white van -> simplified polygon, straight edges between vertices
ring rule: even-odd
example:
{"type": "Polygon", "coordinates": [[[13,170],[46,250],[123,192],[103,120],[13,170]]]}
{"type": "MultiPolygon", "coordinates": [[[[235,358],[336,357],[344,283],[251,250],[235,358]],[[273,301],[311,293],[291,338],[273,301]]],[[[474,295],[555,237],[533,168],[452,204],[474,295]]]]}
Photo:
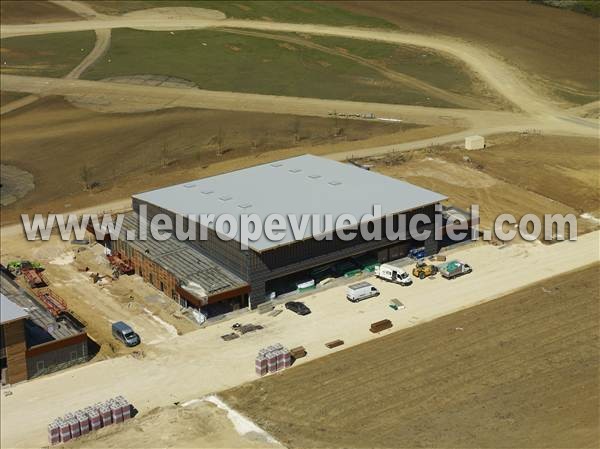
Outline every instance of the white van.
{"type": "Polygon", "coordinates": [[[347,292],[346,296],[349,301],[354,302],[358,302],[371,297],[378,296],[380,293],[376,287],[371,284],[367,282],[359,282],[361,283],[354,284],[347,287],[347,292]]]}
{"type": "Polygon", "coordinates": [[[375,268],[375,275],[380,278],[388,281],[397,283],[404,286],[408,286],[412,284],[412,279],[408,273],[403,269],[390,264],[383,264],[375,268]]]}

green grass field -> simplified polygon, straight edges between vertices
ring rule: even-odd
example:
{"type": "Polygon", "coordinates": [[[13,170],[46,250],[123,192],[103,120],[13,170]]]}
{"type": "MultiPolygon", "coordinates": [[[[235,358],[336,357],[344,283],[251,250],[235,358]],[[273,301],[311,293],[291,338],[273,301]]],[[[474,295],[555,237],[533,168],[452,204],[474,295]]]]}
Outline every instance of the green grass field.
{"type": "Polygon", "coordinates": [[[461,94],[473,93],[473,81],[467,70],[459,60],[448,58],[422,47],[410,46],[403,46],[363,40],[320,36],[313,36],[310,41],[332,48],[338,48],[360,57],[380,63],[390,69],[419,79],[439,88],[461,94]]]}
{"type": "Polygon", "coordinates": [[[97,0],[88,0],[87,3],[100,13],[118,15],[133,11],[152,8],[189,6],[222,11],[228,17],[240,19],[272,20],[281,22],[302,23],[314,23],[331,25],[388,28],[394,28],[392,24],[382,19],[370,17],[344,10],[330,3],[320,3],[309,1],[250,1],[246,0],[238,1],[182,0],[174,0],[170,1],[160,0],[129,1],[97,0]]]}
{"type": "MultiPolygon", "coordinates": [[[[260,37],[240,35],[211,30],[180,31],[176,33],[139,31],[126,29],[114,30],[110,51],[83,76],[88,79],[98,80],[109,77],[147,74],[172,76],[195,82],[200,88],[212,90],[246,92],[279,95],[447,107],[454,106],[443,100],[432,98],[427,94],[388,79],[376,70],[339,55],[326,54],[319,50],[260,37]],[[148,57],[149,48],[153,56],[148,57]]],[[[451,63],[444,67],[452,73],[451,77],[463,79],[465,75],[459,73],[451,63]]],[[[440,72],[443,64],[439,57],[436,62],[440,72]]],[[[371,48],[378,48],[379,44],[371,43],[371,48]]],[[[412,72],[419,72],[416,66],[412,72]]],[[[412,58],[420,65],[419,59],[412,58]]]]}
{"type": "Polygon", "coordinates": [[[0,51],[0,58],[2,62],[0,68],[1,73],[35,76],[61,77],[67,74],[81,62],[94,46],[95,40],[95,35],[93,31],[78,32],[16,37],[2,40],[2,47],[0,51]]]}

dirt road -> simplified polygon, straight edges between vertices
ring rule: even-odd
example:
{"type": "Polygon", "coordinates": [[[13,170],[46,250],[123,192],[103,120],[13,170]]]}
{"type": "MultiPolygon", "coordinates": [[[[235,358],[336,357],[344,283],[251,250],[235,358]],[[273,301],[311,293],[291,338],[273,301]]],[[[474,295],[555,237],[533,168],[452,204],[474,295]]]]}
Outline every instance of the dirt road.
{"type": "Polygon", "coordinates": [[[228,19],[220,20],[210,20],[177,16],[177,8],[173,8],[173,15],[157,15],[151,11],[137,11],[135,16],[125,16],[90,20],[40,24],[16,25],[4,25],[0,27],[0,34],[3,38],[26,35],[73,31],[107,29],[127,27],[137,29],[170,31],[174,29],[229,28],[260,30],[275,32],[292,32],[370,40],[399,44],[423,46],[452,55],[462,61],[494,89],[522,110],[534,114],[545,114],[558,108],[548,101],[542,93],[536,91],[524,74],[480,48],[454,39],[433,37],[399,32],[336,27],[321,25],[281,23],[261,21],[228,19]]]}
{"type": "Polygon", "coordinates": [[[474,273],[454,281],[447,281],[441,278],[419,281],[409,288],[369,278],[383,293],[378,299],[352,304],[344,299],[344,285],[321,291],[304,299],[314,313],[304,318],[285,311],[277,317],[249,313],[173,339],[166,344],[153,345],[144,359],[124,357],[86,365],[11,387],[12,395],[0,397],[3,411],[1,441],[3,447],[30,447],[44,444],[46,423],[54,417],[123,392],[143,414],[155,408],[195,398],[255,379],[253,360],[257,349],[279,341],[288,346],[304,345],[310,354],[305,360],[311,360],[331,353],[323,343],[339,338],[345,341],[345,348],[376,338],[368,330],[371,322],[389,317],[394,323],[393,331],[423,323],[432,319],[491,300],[521,287],[598,261],[599,231],[582,236],[577,242],[567,242],[547,246],[539,244],[515,244],[500,248],[485,244],[455,250],[452,255],[469,262],[474,268],[474,273]],[[230,332],[232,320],[264,325],[264,329],[230,342],[223,342],[219,336],[230,332]],[[391,298],[401,298],[407,308],[403,313],[395,312],[387,306],[391,298]],[[116,378],[114,373],[127,373],[116,378]]]}
{"type": "MultiPolygon", "coordinates": [[[[100,29],[95,31],[96,37],[95,44],[91,52],[68,74],[63,78],[70,79],[77,79],[109,49],[111,38],[111,29],[100,29]]],[[[95,18],[104,16],[97,13],[90,7],[80,2],[72,1],[61,1],[57,0],[52,2],[77,14],[83,17],[95,18]]],[[[14,111],[28,105],[32,104],[40,98],[38,95],[28,95],[28,96],[9,103],[0,108],[0,115],[14,111]]]]}
{"type": "Polygon", "coordinates": [[[529,120],[526,115],[495,111],[481,111],[374,103],[278,96],[229,92],[223,92],[184,88],[126,84],[106,81],[70,80],[50,78],[9,75],[1,75],[2,90],[31,93],[42,96],[57,95],[75,98],[80,105],[97,103],[104,106],[110,105],[115,111],[124,106],[123,111],[136,108],[136,104],[142,104],[147,110],[180,107],[205,108],[212,109],[278,113],[327,117],[330,110],[353,114],[373,113],[378,117],[398,119],[412,123],[432,125],[447,124],[457,121],[467,120],[475,126],[486,127],[521,124],[529,122],[533,126],[536,120],[529,120]]]}

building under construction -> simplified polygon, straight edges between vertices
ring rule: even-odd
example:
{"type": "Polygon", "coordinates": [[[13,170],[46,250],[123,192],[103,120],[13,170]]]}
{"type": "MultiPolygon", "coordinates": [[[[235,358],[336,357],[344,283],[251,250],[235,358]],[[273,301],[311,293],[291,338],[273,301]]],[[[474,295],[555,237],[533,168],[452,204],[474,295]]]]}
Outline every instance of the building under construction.
{"type": "Polygon", "coordinates": [[[10,273],[2,267],[0,287],[1,292],[0,299],[0,364],[2,376],[2,384],[18,382],[62,369],[88,360],[88,338],[84,326],[61,307],[61,300],[49,290],[35,290],[39,296],[35,297],[15,283],[10,273]]]}
{"type": "Polygon", "coordinates": [[[157,214],[167,214],[174,222],[178,214],[187,228],[191,214],[229,214],[239,219],[241,214],[256,214],[262,219],[271,214],[329,214],[336,216],[351,214],[358,218],[373,212],[373,205],[380,204],[382,213],[371,221],[384,225],[391,220],[395,225],[400,214],[406,214],[408,221],[416,213],[427,214],[433,221],[435,205],[446,199],[443,195],[351,165],[309,155],[305,155],[134,195],[132,199],[133,211],[126,215],[124,226],[117,241],[112,242],[112,250],[146,280],[182,304],[201,308],[209,315],[250,305],[254,307],[270,297],[295,288],[300,281],[339,275],[370,263],[383,262],[404,257],[414,246],[424,246],[429,254],[437,252],[438,243],[432,238],[423,243],[405,239],[368,241],[358,238],[348,241],[338,239],[335,228],[323,228],[322,234],[334,234],[330,240],[319,239],[323,235],[313,235],[310,227],[299,240],[289,231],[281,241],[270,241],[263,234],[257,241],[250,241],[247,250],[242,250],[239,236],[226,240],[222,239],[213,223],[204,228],[207,238],[180,242],[173,237],[165,241],[154,240],[148,232],[148,240],[127,241],[126,230],[138,230],[141,207],[145,206],[148,222],[157,214]]]}

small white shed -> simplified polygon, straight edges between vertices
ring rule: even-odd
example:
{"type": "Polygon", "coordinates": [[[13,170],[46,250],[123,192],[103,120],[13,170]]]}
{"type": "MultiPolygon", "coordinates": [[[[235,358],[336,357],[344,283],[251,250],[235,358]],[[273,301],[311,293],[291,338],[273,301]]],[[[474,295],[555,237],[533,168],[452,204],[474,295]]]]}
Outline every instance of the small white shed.
{"type": "Polygon", "coordinates": [[[474,136],[469,136],[465,138],[465,149],[470,150],[476,150],[483,149],[485,146],[485,142],[484,137],[477,135],[472,135],[474,136]]]}

